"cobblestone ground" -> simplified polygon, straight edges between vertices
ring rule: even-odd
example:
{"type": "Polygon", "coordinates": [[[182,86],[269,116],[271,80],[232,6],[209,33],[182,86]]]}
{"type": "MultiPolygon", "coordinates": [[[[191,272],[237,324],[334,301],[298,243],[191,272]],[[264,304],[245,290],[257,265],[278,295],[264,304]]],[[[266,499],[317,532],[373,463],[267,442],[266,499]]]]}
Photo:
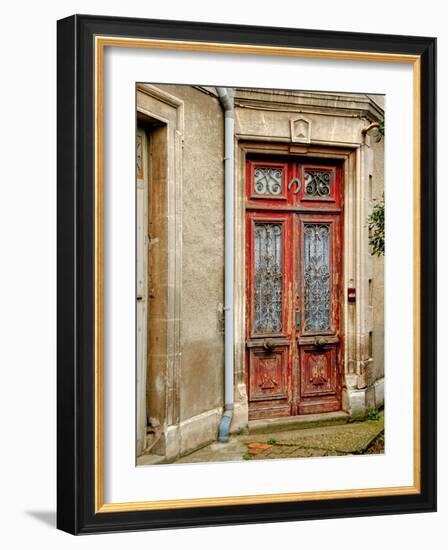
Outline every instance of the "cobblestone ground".
{"type": "MultiPolygon", "coordinates": [[[[272,447],[265,451],[258,453],[251,457],[251,459],[258,460],[285,458],[316,457],[327,456],[336,456],[340,454],[334,451],[318,449],[308,449],[292,445],[273,445],[272,447]]],[[[252,449],[249,446],[248,455],[251,456],[252,449]]]]}
{"type": "Polygon", "coordinates": [[[378,419],[317,428],[299,429],[291,431],[271,432],[267,434],[245,435],[232,436],[229,443],[224,444],[215,442],[176,461],[178,463],[235,461],[244,460],[263,460],[308,457],[338,456],[358,454],[377,454],[384,453],[384,418],[382,412],[378,419]]]}
{"type": "Polygon", "coordinates": [[[366,451],[366,454],[380,454],[384,453],[385,443],[385,441],[384,432],[380,433],[377,437],[368,448],[366,451]]]}

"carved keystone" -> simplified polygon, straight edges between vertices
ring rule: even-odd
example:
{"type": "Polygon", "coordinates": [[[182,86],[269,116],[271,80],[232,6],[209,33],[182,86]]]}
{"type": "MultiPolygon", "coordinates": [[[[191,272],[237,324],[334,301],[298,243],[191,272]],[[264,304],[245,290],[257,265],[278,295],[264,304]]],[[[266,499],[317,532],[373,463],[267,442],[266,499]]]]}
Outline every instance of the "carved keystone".
{"type": "Polygon", "coordinates": [[[311,122],[301,116],[300,118],[290,121],[291,131],[291,141],[298,143],[310,143],[311,137],[311,122]]]}

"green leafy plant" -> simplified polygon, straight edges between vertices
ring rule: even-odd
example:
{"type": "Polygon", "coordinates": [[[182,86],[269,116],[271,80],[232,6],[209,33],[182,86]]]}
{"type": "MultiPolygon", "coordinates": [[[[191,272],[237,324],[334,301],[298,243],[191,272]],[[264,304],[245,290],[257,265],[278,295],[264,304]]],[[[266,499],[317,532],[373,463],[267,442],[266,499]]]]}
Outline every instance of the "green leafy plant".
{"type": "Polygon", "coordinates": [[[248,454],[250,453],[245,453],[242,457],[243,460],[252,460],[252,457],[248,454]]]}
{"type": "Polygon", "coordinates": [[[368,414],[368,418],[369,420],[378,421],[380,417],[380,414],[378,410],[376,409],[371,409],[368,414]]]}
{"type": "Polygon", "coordinates": [[[373,137],[376,142],[380,142],[383,139],[384,135],[384,119],[380,121],[379,122],[379,126],[374,129],[375,133],[373,137]]]}
{"type": "Polygon", "coordinates": [[[382,200],[374,206],[371,213],[368,218],[369,239],[369,243],[371,250],[371,254],[375,256],[384,256],[385,250],[385,224],[384,201],[384,195],[382,200]]]}
{"type": "Polygon", "coordinates": [[[267,444],[271,445],[275,445],[276,444],[276,440],[273,438],[271,438],[267,440],[267,444]]]}

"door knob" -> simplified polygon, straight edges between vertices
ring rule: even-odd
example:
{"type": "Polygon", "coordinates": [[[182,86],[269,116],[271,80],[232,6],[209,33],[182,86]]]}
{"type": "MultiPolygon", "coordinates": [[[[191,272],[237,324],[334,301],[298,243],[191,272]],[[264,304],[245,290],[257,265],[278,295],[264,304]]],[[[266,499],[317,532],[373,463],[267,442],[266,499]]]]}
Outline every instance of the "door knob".
{"type": "Polygon", "coordinates": [[[270,351],[272,350],[274,345],[273,342],[266,339],[263,342],[263,346],[266,350],[270,351]]]}
{"type": "Polygon", "coordinates": [[[328,343],[328,340],[324,338],[316,338],[315,343],[316,348],[320,348],[324,346],[324,345],[328,343]]]}

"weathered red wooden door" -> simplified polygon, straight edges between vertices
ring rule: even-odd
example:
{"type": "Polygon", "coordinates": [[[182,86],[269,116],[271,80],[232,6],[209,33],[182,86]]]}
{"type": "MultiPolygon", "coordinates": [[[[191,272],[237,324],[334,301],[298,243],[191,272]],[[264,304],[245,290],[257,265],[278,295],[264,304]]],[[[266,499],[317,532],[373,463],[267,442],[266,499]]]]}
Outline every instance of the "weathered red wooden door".
{"type": "Polygon", "coordinates": [[[247,160],[246,181],[246,218],[247,224],[246,247],[246,325],[247,367],[246,376],[249,398],[249,419],[264,418],[333,411],[341,409],[342,339],[342,260],[343,254],[342,231],[343,223],[342,178],[340,167],[324,161],[278,160],[253,159],[247,160]]]}

